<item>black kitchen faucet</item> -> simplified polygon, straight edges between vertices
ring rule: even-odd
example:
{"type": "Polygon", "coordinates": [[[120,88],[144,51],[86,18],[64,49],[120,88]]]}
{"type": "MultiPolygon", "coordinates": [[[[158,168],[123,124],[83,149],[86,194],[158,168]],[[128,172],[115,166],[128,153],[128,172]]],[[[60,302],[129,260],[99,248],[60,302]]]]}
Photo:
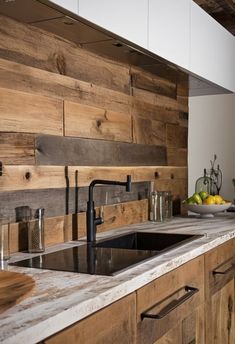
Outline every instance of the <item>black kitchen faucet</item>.
{"type": "Polygon", "coordinates": [[[94,186],[98,184],[105,185],[118,185],[125,186],[126,188],[126,192],[130,192],[131,190],[131,175],[127,175],[127,181],[125,182],[116,181],[104,180],[94,180],[90,183],[89,188],[89,198],[87,204],[86,220],[87,222],[87,242],[94,244],[96,241],[96,226],[101,224],[104,222],[102,216],[96,217],[95,205],[94,207],[93,192],[94,186]]]}

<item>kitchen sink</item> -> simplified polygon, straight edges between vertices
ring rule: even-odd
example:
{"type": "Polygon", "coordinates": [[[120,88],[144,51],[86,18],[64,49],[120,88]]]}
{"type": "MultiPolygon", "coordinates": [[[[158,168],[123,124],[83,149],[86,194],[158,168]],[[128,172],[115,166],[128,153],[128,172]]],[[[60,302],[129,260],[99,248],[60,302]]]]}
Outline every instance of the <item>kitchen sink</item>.
{"type": "Polygon", "coordinates": [[[50,253],[44,254],[10,264],[24,267],[44,269],[101,275],[114,275],[134,266],[142,262],[152,258],[179,246],[201,237],[200,235],[171,234],[163,233],[137,232],[134,232],[106,240],[100,241],[94,245],[90,243],[84,244],[65,249],[50,253]]]}
{"type": "Polygon", "coordinates": [[[97,243],[95,247],[112,248],[134,250],[144,250],[157,251],[161,252],[164,251],[169,250],[175,247],[186,243],[201,236],[198,235],[189,235],[181,234],[163,233],[141,232],[134,232],[125,235],[113,238],[97,243]]]}

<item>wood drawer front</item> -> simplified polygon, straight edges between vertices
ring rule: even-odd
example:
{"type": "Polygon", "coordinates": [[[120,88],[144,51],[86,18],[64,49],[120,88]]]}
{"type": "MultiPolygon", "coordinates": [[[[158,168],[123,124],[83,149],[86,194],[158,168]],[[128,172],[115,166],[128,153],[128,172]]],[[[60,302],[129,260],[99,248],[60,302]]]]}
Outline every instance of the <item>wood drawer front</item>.
{"type": "Polygon", "coordinates": [[[204,302],[204,256],[200,256],[150,283],[137,291],[137,343],[154,343],[171,329],[180,323],[189,316],[194,313],[195,309],[204,302]],[[167,309],[167,306],[172,305],[172,301],[177,299],[178,300],[184,295],[186,295],[185,290],[186,286],[197,288],[198,292],[191,296],[180,305],[171,311],[160,319],[154,319],[142,318],[143,313],[152,314],[158,314],[167,309]]]}
{"type": "Polygon", "coordinates": [[[225,286],[230,280],[234,278],[235,272],[235,239],[232,239],[210,251],[205,254],[205,291],[206,299],[225,286]]]}
{"type": "Polygon", "coordinates": [[[43,341],[44,344],[63,344],[67,343],[72,344],[78,343],[85,344],[121,344],[119,343],[128,344],[134,344],[136,340],[136,296],[134,292],[126,297],[84,319],[49,338],[43,341]]]}

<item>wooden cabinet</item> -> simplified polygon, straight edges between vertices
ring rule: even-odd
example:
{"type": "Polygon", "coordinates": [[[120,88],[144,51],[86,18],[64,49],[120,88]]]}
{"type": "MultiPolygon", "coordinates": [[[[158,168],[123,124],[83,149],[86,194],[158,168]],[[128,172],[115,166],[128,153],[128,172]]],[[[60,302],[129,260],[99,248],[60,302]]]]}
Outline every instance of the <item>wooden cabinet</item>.
{"type": "Polygon", "coordinates": [[[235,344],[235,311],[234,307],[235,293],[234,275],[235,271],[235,238],[197,258],[160,277],[131,294],[49,338],[44,341],[45,344],[75,343],[94,344],[117,344],[121,343],[136,344],[235,344]]]}
{"type": "Polygon", "coordinates": [[[231,240],[208,252],[205,256],[205,303],[206,337],[206,344],[231,344],[235,343],[235,332],[234,323],[235,319],[234,314],[234,291],[235,255],[235,240],[231,240]]]}
{"type": "Polygon", "coordinates": [[[135,293],[133,293],[103,309],[88,317],[69,327],[55,335],[43,341],[44,344],[63,344],[67,343],[72,344],[78,343],[85,344],[132,344],[136,342],[136,318],[135,293]]]}
{"type": "Polygon", "coordinates": [[[150,283],[137,291],[137,344],[149,344],[156,343],[161,344],[166,343],[183,344],[196,343],[200,344],[204,343],[204,313],[203,309],[204,297],[204,257],[201,256],[197,258],[150,283]]]}

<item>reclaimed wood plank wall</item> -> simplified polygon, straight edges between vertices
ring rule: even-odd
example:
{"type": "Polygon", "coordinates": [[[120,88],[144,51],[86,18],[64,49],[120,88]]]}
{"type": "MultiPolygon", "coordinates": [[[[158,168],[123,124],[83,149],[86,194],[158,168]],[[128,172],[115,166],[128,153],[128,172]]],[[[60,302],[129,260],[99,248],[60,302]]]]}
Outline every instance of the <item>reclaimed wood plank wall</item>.
{"type": "Polygon", "coordinates": [[[108,187],[98,187],[95,196],[97,206],[105,205],[105,223],[98,230],[107,230],[124,225],[148,220],[148,196],[151,182],[155,183],[155,190],[171,190],[178,204],[187,194],[187,143],[188,121],[188,86],[179,78],[160,75],[154,75],[139,68],[120,63],[91,53],[73,43],[35,27],[17,22],[0,15],[0,160],[3,165],[3,173],[0,177],[0,216],[8,216],[12,222],[19,221],[12,225],[12,251],[25,249],[24,229],[20,222],[20,211],[28,207],[36,208],[46,206],[46,244],[50,245],[72,238],[72,233],[79,237],[85,234],[84,212],[87,199],[87,188],[92,179],[98,178],[120,180],[125,180],[127,174],[132,174],[133,188],[132,193],[125,193],[122,188],[108,187]]]}

